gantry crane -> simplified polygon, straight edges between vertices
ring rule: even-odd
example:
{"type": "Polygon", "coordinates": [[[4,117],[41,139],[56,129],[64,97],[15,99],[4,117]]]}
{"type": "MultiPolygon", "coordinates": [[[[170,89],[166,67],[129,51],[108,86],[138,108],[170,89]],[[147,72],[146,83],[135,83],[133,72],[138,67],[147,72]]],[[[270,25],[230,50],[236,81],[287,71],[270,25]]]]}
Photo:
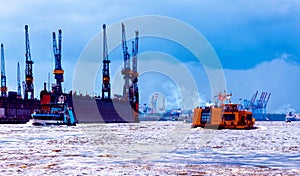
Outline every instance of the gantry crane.
{"type": "Polygon", "coordinates": [[[26,60],[25,62],[26,66],[25,73],[25,93],[24,98],[27,99],[29,98],[28,95],[30,92],[30,99],[34,99],[34,92],[33,79],[33,75],[32,71],[33,61],[31,60],[30,45],[29,40],[28,25],[25,25],[25,41],[26,51],[25,56],[26,60]]]}
{"type": "Polygon", "coordinates": [[[107,40],[106,33],[106,26],[107,25],[103,24],[103,66],[102,75],[103,73],[102,82],[102,100],[111,100],[111,93],[110,76],[109,68],[110,60],[108,58],[107,40]]]}
{"type": "Polygon", "coordinates": [[[1,45],[1,96],[3,97],[7,97],[7,93],[6,80],[5,67],[4,52],[4,47],[2,43],[1,45]]]}
{"type": "Polygon", "coordinates": [[[131,77],[132,71],[130,67],[130,56],[128,52],[128,47],[127,47],[125,31],[125,26],[123,22],[122,25],[122,43],[123,53],[124,63],[124,67],[121,72],[124,76],[125,84],[124,82],[123,92],[123,96],[127,102],[132,100],[129,100],[129,92],[130,84],[129,82],[131,77]]]}
{"type": "Polygon", "coordinates": [[[18,98],[22,98],[21,91],[21,87],[20,72],[20,66],[18,61],[17,66],[17,84],[18,88],[17,93],[18,98]]]}
{"type": "Polygon", "coordinates": [[[62,45],[62,31],[60,28],[58,31],[58,45],[57,47],[56,35],[54,31],[53,34],[53,49],[55,60],[55,68],[53,72],[53,73],[55,76],[56,82],[56,86],[52,88],[54,89],[53,92],[58,96],[60,96],[62,93],[62,82],[64,82],[64,78],[63,77],[64,71],[62,68],[61,64],[62,52],[61,53],[62,45]]]}

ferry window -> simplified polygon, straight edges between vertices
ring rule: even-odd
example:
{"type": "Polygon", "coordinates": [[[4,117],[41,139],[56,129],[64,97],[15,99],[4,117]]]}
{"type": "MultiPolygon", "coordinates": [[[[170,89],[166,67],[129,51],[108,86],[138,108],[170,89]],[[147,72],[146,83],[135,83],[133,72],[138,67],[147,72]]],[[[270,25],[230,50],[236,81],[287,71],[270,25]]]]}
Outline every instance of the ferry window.
{"type": "Polygon", "coordinates": [[[225,112],[229,112],[230,111],[230,107],[228,106],[224,106],[224,110],[225,112]]]}
{"type": "Polygon", "coordinates": [[[252,118],[252,114],[247,114],[247,120],[250,120],[251,122],[252,118]]]}
{"type": "Polygon", "coordinates": [[[238,109],[237,105],[227,105],[229,106],[224,106],[224,111],[227,112],[237,112],[238,110],[238,109]]]}
{"type": "Polygon", "coordinates": [[[224,114],[224,117],[226,121],[236,120],[235,119],[235,114],[224,114]]]}
{"type": "Polygon", "coordinates": [[[236,112],[238,111],[237,105],[233,106],[233,111],[236,112]]]}
{"type": "Polygon", "coordinates": [[[201,122],[204,123],[212,121],[210,119],[210,113],[203,113],[202,115],[201,122]]]}

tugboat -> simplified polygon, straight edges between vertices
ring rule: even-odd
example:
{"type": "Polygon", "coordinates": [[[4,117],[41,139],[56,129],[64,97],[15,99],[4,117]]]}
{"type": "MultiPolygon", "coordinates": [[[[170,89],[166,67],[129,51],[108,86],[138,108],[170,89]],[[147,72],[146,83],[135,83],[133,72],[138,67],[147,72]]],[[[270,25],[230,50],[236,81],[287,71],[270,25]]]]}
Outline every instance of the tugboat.
{"type": "MultiPolygon", "coordinates": [[[[50,92],[47,91],[46,87],[46,83],[44,83],[44,88],[45,89],[40,92],[41,105],[41,109],[35,110],[35,112],[31,115],[32,117],[32,125],[42,126],[49,125],[63,125],[74,126],[76,125],[76,121],[71,107],[68,106],[68,103],[66,103],[66,97],[68,96],[62,93],[59,97],[58,94],[50,92]]],[[[58,88],[60,88],[56,85],[54,85],[53,88],[54,90],[58,88]]]]}
{"type": "Polygon", "coordinates": [[[32,124],[37,126],[56,125],[61,125],[76,126],[75,120],[71,109],[68,109],[68,107],[66,103],[58,103],[56,104],[51,104],[51,108],[50,111],[40,110],[35,111],[32,115],[32,124]]]}
{"type": "Polygon", "coordinates": [[[218,98],[219,102],[220,100],[220,105],[216,105],[217,103],[213,105],[207,106],[203,108],[202,107],[198,107],[194,109],[193,117],[192,122],[192,127],[195,128],[197,127],[219,129],[252,129],[255,123],[255,119],[252,116],[252,112],[246,110],[240,109],[239,108],[239,104],[232,104],[230,100],[232,95],[233,94],[227,94],[224,90],[224,93],[219,93],[218,98]],[[225,103],[223,102],[228,101],[225,103]]]}

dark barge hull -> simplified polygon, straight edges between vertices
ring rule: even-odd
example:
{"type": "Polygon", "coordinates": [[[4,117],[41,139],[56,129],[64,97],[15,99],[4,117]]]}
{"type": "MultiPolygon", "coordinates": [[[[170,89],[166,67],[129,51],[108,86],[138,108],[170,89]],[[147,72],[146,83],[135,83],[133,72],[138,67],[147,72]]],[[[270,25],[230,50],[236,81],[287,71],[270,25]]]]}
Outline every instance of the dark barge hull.
{"type": "Polygon", "coordinates": [[[40,101],[36,99],[30,100],[25,100],[21,98],[17,98],[13,97],[14,98],[8,97],[0,97],[0,124],[22,124],[26,123],[31,119],[31,115],[34,111],[36,109],[40,109],[41,105],[40,106],[40,101]]]}
{"type": "Polygon", "coordinates": [[[73,96],[72,99],[72,106],[75,116],[77,122],[80,123],[128,123],[139,122],[138,113],[135,112],[132,108],[129,102],[122,101],[118,100],[101,100],[100,98],[96,98],[83,96],[73,96]]]}

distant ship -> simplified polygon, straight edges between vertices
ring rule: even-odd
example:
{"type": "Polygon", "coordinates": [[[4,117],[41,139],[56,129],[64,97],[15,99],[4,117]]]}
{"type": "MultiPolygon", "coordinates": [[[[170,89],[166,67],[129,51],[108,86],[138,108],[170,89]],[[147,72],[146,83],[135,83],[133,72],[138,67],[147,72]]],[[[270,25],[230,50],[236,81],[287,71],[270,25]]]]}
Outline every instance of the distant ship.
{"type": "Polygon", "coordinates": [[[300,114],[297,114],[293,112],[288,112],[290,113],[286,114],[286,122],[296,121],[300,121],[300,114]]]}

